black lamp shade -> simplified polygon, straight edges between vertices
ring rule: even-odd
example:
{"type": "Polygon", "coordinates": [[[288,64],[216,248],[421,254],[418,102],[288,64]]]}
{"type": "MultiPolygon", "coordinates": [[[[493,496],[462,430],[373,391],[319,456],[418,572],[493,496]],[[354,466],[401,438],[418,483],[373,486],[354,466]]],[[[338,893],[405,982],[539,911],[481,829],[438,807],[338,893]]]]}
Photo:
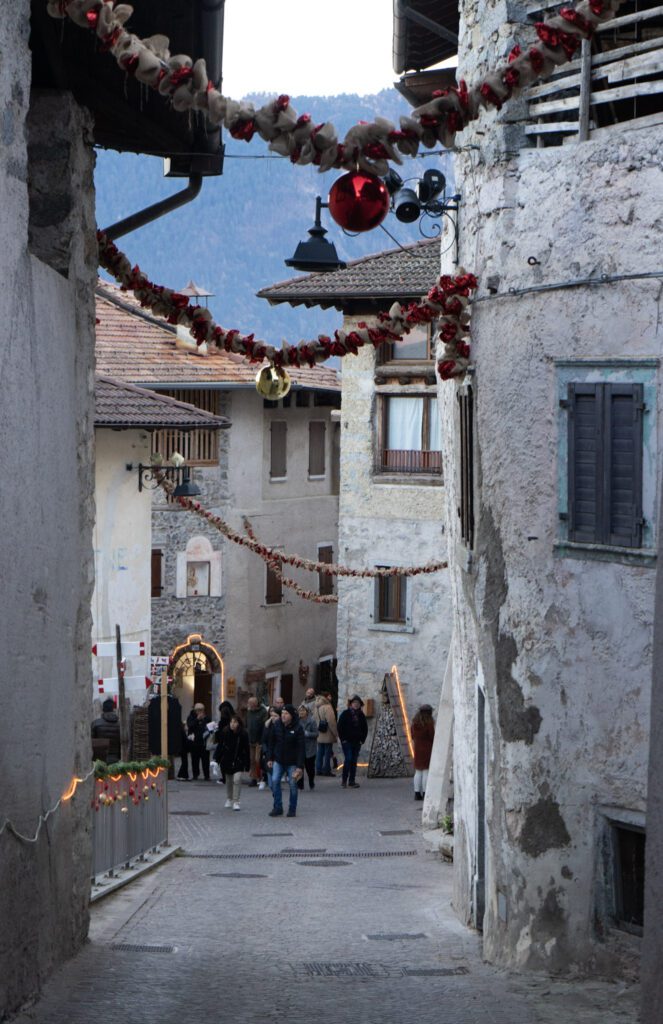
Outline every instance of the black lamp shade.
{"type": "Polygon", "coordinates": [[[173,492],[173,497],[194,497],[199,496],[201,492],[197,485],[191,480],[190,474],[190,470],[188,467],[184,469],[182,481],[178,484],[173,492]]]}
{"type": "Polygon", "coordinates": [[[334,244],[325,238],[326,230],[316,225],[309,230],[310,239],[299,243],[293,256],[285,261],[285,265],[305,272],[333,271],[344,268],[346,264],[339,259],[334,244]]]}

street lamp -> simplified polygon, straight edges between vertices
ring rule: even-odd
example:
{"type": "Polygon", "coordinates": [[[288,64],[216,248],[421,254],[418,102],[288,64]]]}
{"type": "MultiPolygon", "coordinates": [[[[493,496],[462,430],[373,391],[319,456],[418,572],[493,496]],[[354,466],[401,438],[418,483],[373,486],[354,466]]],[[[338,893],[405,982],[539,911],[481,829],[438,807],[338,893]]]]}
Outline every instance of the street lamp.
{"type": "Polygon", "coordinates": [[[325,238],[327,231],[322,227],[320,216],[322,207],[327,208],[329,204],[322,202],[321,197],[317,195],[315,221],[313,226],[309,231],[310,239],[299,243],[293,256],[285,261],[285,265],[301,271],[310,272],[333,271],[345,268],[347,264],[339,259],[335,246],[325,238]]]}
{"type": "Polygon", "coordinates": [[[432,238],[441,232],[440,224],[435,222],[446,217],[452,228],[455,251],[454,262],[458,263],[458,215],[461,196],[457,194],[449,196],[445,194],[447,180],[441,171],[432,168],[425,171],[422,177],[404,180],[391,168],[383,180],[391,197],[390,208],[398,220],[404,223],[412,223],[419,219],[419,230],[422,236],[432,238]],[[424,228],[429,219],[432,223],[432,234],[427,234],[424,228]],[[410,188],[408,182],[415,182],[410,188]]]}

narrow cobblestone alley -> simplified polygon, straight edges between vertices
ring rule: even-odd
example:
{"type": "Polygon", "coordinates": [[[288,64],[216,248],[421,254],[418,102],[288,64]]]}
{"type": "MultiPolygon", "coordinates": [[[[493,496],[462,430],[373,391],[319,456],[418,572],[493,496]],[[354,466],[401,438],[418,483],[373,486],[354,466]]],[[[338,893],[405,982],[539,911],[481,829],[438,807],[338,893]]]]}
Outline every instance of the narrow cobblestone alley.
{"type": "Polygon", "coordinates": [[[243,787],[241,813],[224,810],[225,789],[212,783],[170,783],[171,839],[183,853],[93,906],[90,943],[49,982],[40,1002],[17,1017],[17,1024],[177,1024],[214,1020],[245,1024],[308,1024],[312,1022],[390,1024],[410,1021],[454,1024],[622,1024],[636,1022],[637,987],[595,982],[551,982],[548,978],[506,974],[481,963],[480,938],[459,923],[450,907],[452,868],[425,849],[410,780],[362,780],[359,790],[342,790],[337,780],[322,778],[313,793],[302,794],[297,818],[269,818],[270,793],[243,787]]]}

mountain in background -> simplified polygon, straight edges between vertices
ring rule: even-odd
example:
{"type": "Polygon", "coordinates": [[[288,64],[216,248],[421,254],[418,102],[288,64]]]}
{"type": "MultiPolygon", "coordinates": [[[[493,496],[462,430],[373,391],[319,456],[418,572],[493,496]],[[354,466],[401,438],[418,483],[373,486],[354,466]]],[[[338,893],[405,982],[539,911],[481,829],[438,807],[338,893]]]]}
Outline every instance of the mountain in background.
{"type": "MultiPolygon", "coordinates": [[[[286,159],[271,156],[266,144],[256,136],[249,145],[225,136],[226,156],[223,176],[205,179],[200,195],[190,204],[117,241],[119,246],[154,282],[178,289],[191,279],[215,295],[208,303],[218,323],[279,346],[283,338],[292,343],[330,332],[340,325],[342,315],[335,311],[270,305],[255,296],[259,289],[297,275],[283,264],[314,222],[316,194],[326,200],[330,186],[341,172],[318,173],[314,167],[295,167],[286,159]]],[[[161,159],[99,150],[95,178],[97,194],[97,222],[102,228],[184,187],[184,179],[165,179],[161,159]]],[[[353,124],[383,115],[398,125],[399,116],[409,112],[408,105],[395,89],[368,96],[292,97],[293,106],[298,113],[309,112],[315,122],[332,121],[341,139],[353,124]]],[[[347,260],[397,247],[380,228],[355,237],[346,236],[323,209],[322,222],[342,259],[347,260]]],[[[428,167],[440,168],[452,184],[451,156],[447,153],[406,161],[397,170],[402,178],[417,177],[428,167]]],[[[390,213],[383,224],[402,245],[420,239],[417,225],[404,225],[390,213]]],[[[257,107],[267,102],[268,95],[250,96],[257,107]]]]}

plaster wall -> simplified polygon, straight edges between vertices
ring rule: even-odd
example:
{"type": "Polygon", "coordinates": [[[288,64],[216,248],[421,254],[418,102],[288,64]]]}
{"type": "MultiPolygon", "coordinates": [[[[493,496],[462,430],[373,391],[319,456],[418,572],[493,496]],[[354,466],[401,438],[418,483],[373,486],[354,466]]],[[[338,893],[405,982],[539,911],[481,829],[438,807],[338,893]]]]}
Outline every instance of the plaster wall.
{"type": "MultiPolygon", "coordinates": [[[[332,544],[335,556],[338,549],[338,498],[334,491],[334,432],[330,407],[310,407],[296,408],[294,393],[289,408],[265,409],[258,392],[246,390],[231,392],[229,454],[229,491],[224,513],[232,525],[241,529],[244,516],[248,517],[258,539],[271,546],[317,560],[319,544],[332,544]],[[287,471],[285,480],[270,481],[270,425],[275,419],[287,422],[287,471]],[[325,478],[308,479],[309,422],[323,420],[326,424],[325,478]]],[[[313,682],[316,662],[335,653],[336,605],[313,603],[284,588],[282,605],[265,604],[266,567],[261,558],[234,544],[226,543],[228,594],[226,670],[243,687],[247,672],[258,670],[293,675],[293,700],[298,701],[303,695],[298,679],[299,660],[309,666],[313,682]]],[[[284,566],[284,574],[308,590],[318,591],[318,575],[284,566]]]]}
{"type": "MultiPolygon", "coordinates": [[[[126,676],[149,676],[151,604],[149,557],[151,546],[151,496],[148,490],[138,491],[136,469],[128,473],[126,465],[150,464],[150,436],[145,431],[129,430],[118,431],[98,428],[95,433],[95,494],[97,513],[94,531],[95,569],[95,585],[92,603],[93,627],[93,643],[116,641],[115,625],[119,624],[123,641],[144,641],[146,657],[127,657],[126,676]]],[[[96,679],[117,676],[115,657],[92,657],[92,694],[97,697],[96,679]]],[[[133,702],[142,704],[146,688],[142,686],[129,694],[133,702]]]]}
{"type": "MultiPolygon", "coordinates": [[[[457,521],[457,384],[441,384],[448,488],[447,519],[453,563],[455,750],[455,906],[464,920],[479,920],[482,885],[477,751],[479,688],[485,693],[486,800],[484,952],[491,961],[560,972],[576,969],[613,973],[634,968],[638,941],[616,931],[607,839],[610,818],[639,820],[645,809],[654,586],[653,557],[597,559],[592,552],[569,552],[559,517],[563,428],[559,407],[561,370],[556,361],[613,359],[609,379],[628,379],[638,361],[660,358],[659,309],[661,282],[643,279],[512,295],[509,290],[614,275],[660,271],[661,221],[650,214],[663,200],[662,129],[620,131],[593,141],[542,150],[519,150],[524,140],[518,101],[501,114],[489,113],[462,137],[472,148],[458,155],[456,173],[465,200],[461,228],[461,263],[480,278],[471,324],[475,413],[475,545],[471,553],[461,546],[457,521]]],[[[471,4],[463,8],[460,66],[470,82],[525,33],[512,22],[524,17],[524,5],[471,4]]],[[[655,495],[660,472],[660,403],[657,362],[649,363],[653,384],[645,420],[645,491],[655,495]]],[[[656,545],[654,507],[645,526],[645,547],[651,553],[656,545]]]]}
{"type": "Polygon", "coordinates": [[[43,824],[35,843],[20,840],[5,822],[27,837],[35,837],[40,815],[55,805],[75,776],[84,777],[90,769],[89,708],[90,601],[92,588],[93,459],[92,446],[95,247],[91,144],[88,119],[66,94],[30,95],[29,2],[21,0],[0,9],[0,99],[3,113],[0,134],[0,369],[1,380],[0,433],[4,487],[0,496],[0,576],[3,584],[0,623],[3,669],[0,685],[0,766],[3,782],[0,806],[0,1018],[37,993],[50,971],[80,946],[87,932],[90,864],[88,781],[43,824]],[[60,172],[49,181],[62,200],[51,209],[51,224],[58,221],[67,256],[65,271],[58,272],[43,258],[54,254],[44,242],[40,259],[31,254],[40,239],[41,224],[30,217],[50,186],[43,169],[57,160],[60,172]]]}
{"type": "MultiPolygon", "coordinates": [[[[374,472],[376,424],[375,351],[364,348],[353,358],[344,362],[342,383],[340,504],[339,509],[339,559],[344,564],[360,567],[383,565],[415,565],[446,558],[446,537],[443,523],[444,489],[437,480],[418,481],[411,476],[400,479],[381,477],[374,472]]],[[[376,622],[375,608],[376,580],[340,579],[337,635],[339,690],[339,707],[352,692],[377,700],[385,673],[396,663],[410,718],[422,702],[438,707],[451,630],[448,572],[408,578],[408,614],[405,628],[376,622]]],[[[346,318],[346,328],[354,322],[346,318]]]]}

